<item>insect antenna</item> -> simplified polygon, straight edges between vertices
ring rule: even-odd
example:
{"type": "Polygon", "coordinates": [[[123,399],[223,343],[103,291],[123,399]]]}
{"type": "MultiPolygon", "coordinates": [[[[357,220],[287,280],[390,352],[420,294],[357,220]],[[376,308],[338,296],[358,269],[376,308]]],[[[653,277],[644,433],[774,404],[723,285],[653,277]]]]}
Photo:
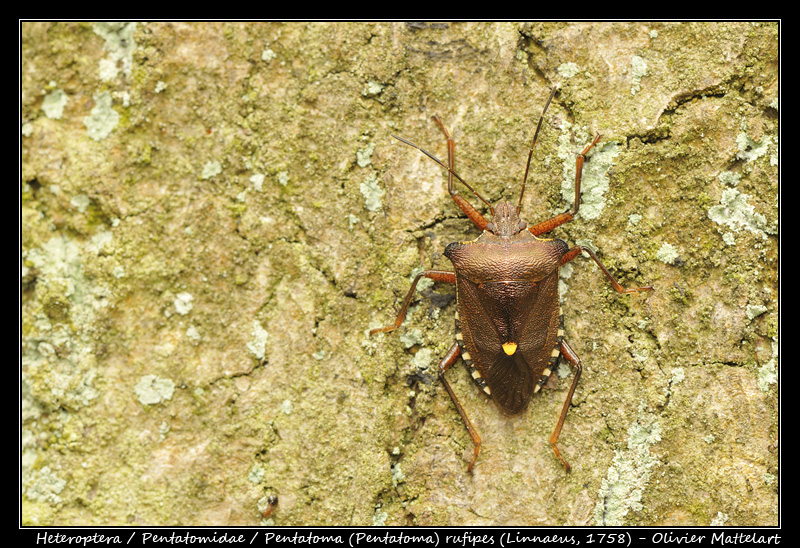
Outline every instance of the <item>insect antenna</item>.
{"type": "Polygon", "coordinates": [[[435,156],[418,145],[396,135],[392,134],[393,137],[402,142],[419,150],[424,154],[449,172],[459,181],[475,194],[475,196],[488,206],[493,216],[494,214],[494,209],[490,203],[486,200],[471,186],[454,171],[435,156]]]}
{"type": "Polygon", "coordinates": [[[554,86],[545,105],[537,125],[530,147],[523,179],[522,188],[517,208],[517,214],[520,213],[522,201],[525,189],[534,147],[543,122],[544,115],[558,88],[554,86]]]}

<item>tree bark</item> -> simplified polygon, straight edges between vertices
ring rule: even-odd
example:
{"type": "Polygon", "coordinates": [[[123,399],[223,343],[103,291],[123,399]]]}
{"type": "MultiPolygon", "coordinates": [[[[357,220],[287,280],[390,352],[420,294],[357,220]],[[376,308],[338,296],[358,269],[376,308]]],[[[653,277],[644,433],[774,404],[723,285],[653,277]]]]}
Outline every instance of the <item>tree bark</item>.
{"type": "MultiPolygon", "coordinates": [[[[776,525],[778,521],[778,153],[778,23],[700,23],[63,23],[23,22],[21,26],[21,342],[23,524],[48,525],[776,525]],[[395,332],[368,337],[368,329],[391,323],[415,273],[423,269],[452,270],[443,247],[479,235],[447,194],[447,172],[418,151],[390,137],[396,133],[446,161],[446,142],[431,116],[438,115],[455,138],[455,170],[491,203],[517,199],[535,125],[552,86],[559,86],[534,149],[521,216],[531,225],[571,208],[576,154],[599,132],[603,137],[587,158],[579,217],[546,235],[592,248],[624,286],[654,284],[650,294],[618,295],[592,261],[577,258],[561,270],[561,294],[567,340],[583,361],[583,372],[558,445],[573,470],[568,475],[547,444],[572,378],[566,365],[521,415],[506,418],[457,363],[446,375],[484,441],[473,475],[466,472],[473,444],[435,373],[454,336],[454,289],[446,284],[421,285],[405,323],[395,332]],[[261,517],[271,494],[280,500],[268,519],[261,517]]],[[[460,184],[459,192],[483,212],[482,204],[460,184]]]]}

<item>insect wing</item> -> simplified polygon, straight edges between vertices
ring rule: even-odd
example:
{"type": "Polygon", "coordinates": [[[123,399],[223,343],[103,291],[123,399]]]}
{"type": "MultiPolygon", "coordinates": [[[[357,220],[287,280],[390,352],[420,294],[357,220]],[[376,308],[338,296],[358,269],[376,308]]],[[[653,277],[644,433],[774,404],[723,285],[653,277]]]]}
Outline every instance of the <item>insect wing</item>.
{"type": "Polygon", "coordinates": [[[534,382],[544,382],[557,361],[561,338],[563,338],[563,325],[559,302],[558,283],[558,269],[538,284],[536,297],[529,308],[529,312],[525,320],[525,324],[521,325],[517,352],[523,355],[534,376],[534,382]]]}
{"type": "Polygon", "coordinates": [[[549,321],[542,325],[537,324],[537,311],[543,298],[542,291],[542,282],[522,281],[496,282],[477,284],[463,277],[459,277],[457,282],[460,341],[475,368],[490,389],[492,396],[505,413],[514,414],[523,410],[531,397],[534,386],[548,362],[550,348],[543,354],[541,349],[547,347],[549,339],[555,340],[555,333],[550,334],[549,321]],[[503,348],[504,343],[517,342],[517,349],[510,356],[503,348]]]}

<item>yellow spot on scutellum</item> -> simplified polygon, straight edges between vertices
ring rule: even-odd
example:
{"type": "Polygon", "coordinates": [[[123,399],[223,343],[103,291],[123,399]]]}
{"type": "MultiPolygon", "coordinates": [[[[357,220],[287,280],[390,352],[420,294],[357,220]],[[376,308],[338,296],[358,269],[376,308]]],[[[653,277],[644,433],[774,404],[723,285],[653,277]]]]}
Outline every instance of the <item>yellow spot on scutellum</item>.
{"type": "Polygon", "coordinates": [[[517,348],[517,344],[513,342],[507,342],[502,345],[503,349],[506,354],[510,356],[514,354],[517,348]]]}

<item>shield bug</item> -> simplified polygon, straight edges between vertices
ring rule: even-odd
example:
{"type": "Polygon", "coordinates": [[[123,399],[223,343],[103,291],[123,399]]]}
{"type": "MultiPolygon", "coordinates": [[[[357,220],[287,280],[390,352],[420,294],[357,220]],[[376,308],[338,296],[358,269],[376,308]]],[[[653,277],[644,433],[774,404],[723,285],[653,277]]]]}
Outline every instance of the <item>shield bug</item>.
{"type": "Polygon", "coordinates": [[[551,449],[569,472],[570,466],[560,453],[557,444],[582,369],[581,360],[566,341],[559,299],[559,268],[585,252],[596,263],[618,293],[634,293],[653,290],[652,286],[626,288],[620,285],[590,248],[582,246],[570,247],[560,239],[539,239],[540,236],[573,219],[579,211],[582,170],[587,155],[600,139],[599,134],[577,155],[574,208],[530,227],[519,216],[534,147],[547,109],[555,94],[553,89],[542,112],[530,146],[519,199],[516,205],[505,200],[494,207],[454,171],[454,140],[438,117],[433,117],[447,140],[448,160],[446,164],[418,145],[394,135],[398,140],[417,149],[448,171],[448,192],[463,212],[483,233],[473,241],[449,243],[444,253],[454,266],[454,271],[426,270],[417,275],[393,324],[370,331],[370,335],[394,330],[402,324],[418,282],[422,277],[456,285],[455,341],[439,364],[439,375],[474,443],[474,455],[467,469],[471,473],[480,451],[481,438],[445,377],[445,373],[461,356],[478,386],[508,415],[520,414],[548,379],[561,356],[575,368],[575,375],[550,440],[551,449]],[[462,183],[488,207],[491,217],[489,221],[454,189],[454,178],[462,183]]]}

